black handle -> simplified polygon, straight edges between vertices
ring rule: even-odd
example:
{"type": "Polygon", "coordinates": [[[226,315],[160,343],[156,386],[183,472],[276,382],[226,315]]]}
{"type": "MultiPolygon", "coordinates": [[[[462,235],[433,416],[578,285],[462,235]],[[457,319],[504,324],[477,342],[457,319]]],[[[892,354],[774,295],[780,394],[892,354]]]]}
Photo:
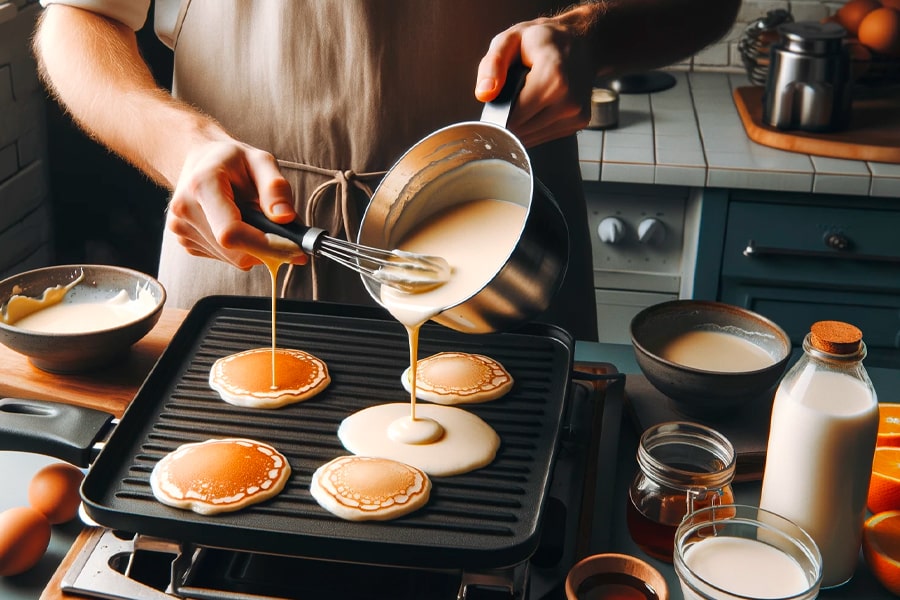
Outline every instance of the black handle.
{"type": "Polygon", "coordinates": [[[80,467],[88,467],[96,454],[95,445],[108,431],[113,415],[90,408],[54,402],[13,398],[0,398],[0,450],[21,451],[55,457],[80,467]]]}
{"type": "Polygon", "coordinates": [[[503,87],[495,99],[484,105],[480,121],[490,122],[505,127],[519,93],[524,84],[526,76],[530,70],[518,61],[511,65],[503,87]]]}
{"type": "Polygon", "coordinates": [[[826,236],[826,245],[836,249],[832,250],[806,250],[761,246],[757,246],[753,240],[749,240],[746,246],[742,252],[743,256],[750,258],[772,256],[776,257],[781,256],[817,258],[879,262],[900,263],[900,257],[884,255],[876,255],[855,253],[839,249],[839,245],[850,246],[850,242],[838,240],[830,242],[826,236]]]}
{"type": "Polygon", "coordinates": [[[326,230],[307,226],[296,222],[285,224],[275,223],[267,218],[257,205],[246,203],[239,203],[238,207],[241,213],[242,220],[248,224],[266,233],[271,233],[285,238],[297,244],[305,251],[312,254],[316,253],[319,241],[326,230]]]}

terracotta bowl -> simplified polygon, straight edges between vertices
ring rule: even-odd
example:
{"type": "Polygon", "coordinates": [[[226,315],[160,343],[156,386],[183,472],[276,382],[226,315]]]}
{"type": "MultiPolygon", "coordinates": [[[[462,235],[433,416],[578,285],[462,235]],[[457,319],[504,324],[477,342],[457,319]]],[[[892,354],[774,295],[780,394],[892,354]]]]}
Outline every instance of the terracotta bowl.
{"type": "Polygon", "coordinates": [[[46,289],[71,283],[83,272],[84,280],[67,292],[62,302],[69,303],[85,302],[96,303],[107,301],[124,290],[134,300],[139,290],[145,290],[152,298],[152,308],[131,321],[115,327],[76,333],[48,333],[25,330],[0,320],[0,343],[27,357],[34,366],[46,371],[58,373],[72,373],[85,371],[107,365],[126,355],[129,348],[148,333],[159,319],[166,299],[165,289],[156,279],[141,272],[122,267],[103,265],[61,265],[32,270],[8,277],[0,282],[0,305],[5,313],[7,303],[12,295],[40,298],[46,289]]]}
{"type": "Polygon", "coordinates": [[[621,591],[622,587],[629,587],[635,590],[634,597],[654,597],[658,600],[668,600],[669,595],[668,586],[662,574],[651,565],[640,559],[629,555],[613,553],[606,553],[588,556],[574,565],[567,575],[565,582],[565,591],[567,600],[580,600],[591,597],[607,597],[600,593],[605,585],[621,591]]]}
{"type": "Polygon", "coordinates": [[[729,414],[748,402],[761,399],[770,400],[790,358],[791,342],[784,330],[772,321],[748,309],[723,303],[697,300],[676,300],[651,306],[638,313],[631,322],[631,338],[638,365],[650,383],[671,400],[676,410],[689,417],[716,419],[729,414]],[[671,341],[688,332],[697,330],[712,331],[732,334],[752,343],[772,357],[770,366],[745,370],[725,371],[707,370],[677,363],[663,357],[664,350],[671,341]]]}

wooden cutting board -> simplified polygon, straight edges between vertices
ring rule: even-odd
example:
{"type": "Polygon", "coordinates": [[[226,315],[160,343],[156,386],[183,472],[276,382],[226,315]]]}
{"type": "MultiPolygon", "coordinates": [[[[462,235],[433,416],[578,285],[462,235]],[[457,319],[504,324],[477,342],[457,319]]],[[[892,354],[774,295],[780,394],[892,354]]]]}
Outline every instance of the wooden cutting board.
{"type": "Polygon", "coordinates": [[[757,143],[784,150],[828,157],[900,164],[900,87],[867,89],[857,93],[852,105],[851,122],[845,130],[827,133],[818,133],[781,130],[762,123],[762,105],[763,87],[737,87],[733,92],[734,100],[748,137],[757,143]]]}

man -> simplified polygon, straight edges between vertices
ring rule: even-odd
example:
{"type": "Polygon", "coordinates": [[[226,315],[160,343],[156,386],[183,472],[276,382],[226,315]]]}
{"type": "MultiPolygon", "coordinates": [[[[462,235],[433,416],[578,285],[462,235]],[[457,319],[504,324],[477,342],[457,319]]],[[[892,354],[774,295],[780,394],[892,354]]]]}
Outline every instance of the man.
{"type": "MultiPolygon", "coordinates": [[[[156,32],[175,50],[173,97],[157,87],[136,46],[134,30],[142,26],[150,0],[43,0],[47,8],[36,33],[35,48],[45,81],[78,123],[91,135],[172,191],[158,274],[174,306],[188,307],[200,297],[214,293],[268,294],[268,272],[252,266],[259,262],[241,249],[262,244],[262,232],[241,222],[235,202],[256,202],[273,222],[303,221],[354,240],[360,213],[379,176],[419,139],[445,124],[479,118],[480,103],[494,99],[516,59],[530,69],[508,126],[529,148],[535,175],[550,189],[568,217],[572,254],[563,287],[543,319],[563,326],[578,339],[596,339],[590,244],[574,134],[588,123],[590,91],[595,78],[653,68],[681,60],[722,36],[734,20],[740,0],[599,0],[565,8],[550,0],[181,0],[156,2],[156,32]]],[[[326,261],[316,261],[315,270],[306,265],[285,270],[281,284],[286,296],[371,303],[356,275],[326,261]]]]}

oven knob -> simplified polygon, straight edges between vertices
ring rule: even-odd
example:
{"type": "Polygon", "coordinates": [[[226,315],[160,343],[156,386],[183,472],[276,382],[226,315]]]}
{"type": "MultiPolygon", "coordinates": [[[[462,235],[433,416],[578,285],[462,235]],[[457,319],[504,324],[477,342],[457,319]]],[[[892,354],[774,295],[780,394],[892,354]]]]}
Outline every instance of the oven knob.
{"type": "Polygon", "coordinates": [[[653,218],[646,218],[639,223],[638,228],[638,237],[641,243],[656,245],[660,245],[664,242],[666,235],[666,228],[663,222],[653,218]]]}
{"type": "Polygon", "coordinates": [[[622,220],[616,217],[605,217],[599,224],[597,229],[600,240],[605,243],[610,244],[617,244],[624,238],[625,232],[625,226],[622,220]]]}

